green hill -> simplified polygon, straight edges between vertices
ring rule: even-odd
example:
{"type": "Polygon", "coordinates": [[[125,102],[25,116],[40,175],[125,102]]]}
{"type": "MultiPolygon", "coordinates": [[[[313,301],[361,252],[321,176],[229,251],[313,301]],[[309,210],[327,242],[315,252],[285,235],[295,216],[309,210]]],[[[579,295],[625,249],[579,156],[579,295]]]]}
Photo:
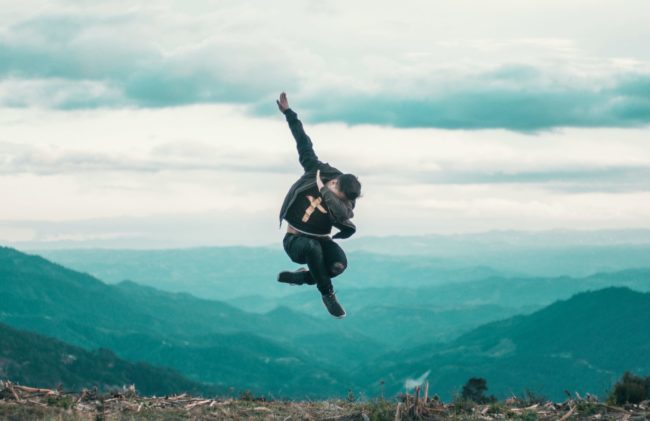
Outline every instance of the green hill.
{"type": "Polygon", "coordinates": [[[86,349],[109,348],[122,358],[174,368],[198,381],[241,390],[248,389],[261,393],[282,394],[286,392],[298,397],[344,393],[349,385],[344,369],[336,367],[318,342],[309,342],[310,336],[317,332],[337,338],[337,351],[351,360],[377,354],[383,350],[359,332],[344,332],[345,326],[321,322],[306,315],[285,310],[262,314],[250,314],[223,303],[199,299],[187,294],[168,293],[126,282],[118,285],[107,285],[94,278],[51,263],[41,257],[28,255],[9,248],[0,248],[0,321],[15,327],[45,334],[86,349]]]}
{"type": "Polygon", "coordinates": [[[484,377],[488,382],[490,391],[499,397],[522,393],[528,388],[555,400],[562,400],[564,390],[603,395],[627,369],[641,374],[650,373],[650,311],[650,293],[639,293],[626,288],[612,287],[578,294],[569,299],[557,302],[532,314],[485,324],[447,344],[424,345],[382,356],[363,366],[355,374],[365,376],[372,372],[369,388],[374,389],[374,384],[384,377],[390,390],[399,391],[406,377],[417,377],[431,369],[429,380],[432,388],[445,399],[450,399],[470,377],[484,377]]]}
{"type": "Polygon", "coordinates": [[[109,350],[101,349],[90,351],[33,333],[16,330],[0,322],[0,377],[18,383],[41,387],[53,388],[60,384],[67,390],[77,390],[94,387],[103,390],[134,384],[141,393],[159,395],[187,392],[208,395],[215,394],[218,389],[191,381],[170,369],[156,367],[143,363],[131,363],[119,358],[109,350]]]}

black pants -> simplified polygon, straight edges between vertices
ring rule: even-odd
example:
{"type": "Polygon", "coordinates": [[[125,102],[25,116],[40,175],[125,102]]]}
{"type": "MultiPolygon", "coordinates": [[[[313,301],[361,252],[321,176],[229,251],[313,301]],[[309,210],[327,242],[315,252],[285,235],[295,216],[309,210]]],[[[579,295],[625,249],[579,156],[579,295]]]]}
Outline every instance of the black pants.
{"type": "Polygon", "coordinates": [[[305,282],[311,284],[316,284],[319,291],[323,294],[328,294],[333,292],[333,288],[331,278],[340,274],[347,268],[347,259],[345,254],[339,245],[330,238],[324,237],[316,237],[299,234],[286,233],[283,240],[283,245],[284,249],[293,262],[308,265],[309,272],[305,272],[305,282]]]}

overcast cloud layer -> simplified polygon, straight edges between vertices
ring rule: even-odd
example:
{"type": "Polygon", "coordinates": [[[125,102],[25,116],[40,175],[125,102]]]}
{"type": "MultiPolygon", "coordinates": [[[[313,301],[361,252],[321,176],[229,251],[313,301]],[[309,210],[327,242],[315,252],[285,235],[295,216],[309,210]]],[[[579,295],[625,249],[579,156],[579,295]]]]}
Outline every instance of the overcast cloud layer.
{"type": "Polygon", "coordinates": [[[271,115],[268,103],[280,89],[289,91],[312,121],[458,129],[501,128],[528,132],[563,126],[590,127],[638,127],[650,122],[650,54],[647,47],[647,17],[650,8],[644,0],[626,2],[558,1],[531,2],[501,1],[483,4],[467,1],[440,2],[414,1],[407,7],[397,2],[367,1],[237,1],[74,2],[62,1],[26,1],[8,8],[0,37],[0,104],[13,107],[42,106],[63,109],[106,107],[161,107],[208,103],[246,104],[252,114],[271,115]]]}
{"type": "MultiPolygon", "coordinates": [[[[75,244],[101,240],[99,244],[147,245],[270,244],[279,236],[277,213],[287,189],[301,173],[294,142],[280,112],[273,119],[253,118],[231,106],[187,106],[177,108],[130,110],[57,111],[30,109],[0,109],[2,132],[0,143],[0,197],[11,198],[0,210],[0,237],[13,241],[71,242],[75,244]]],[[[404,129],[365,125],[350,127],[343,124],[315,124],[304,121],[319,157],[344,171],[360,175],[364,196],[359,201],[355,213],[360,235],[470,232],[494,229],[615,228],[650,227],[650,129],[567,129],[531,135],[499,129],[478,131],[430,129],[404,129]]]]}
{"type": "Polygon", "coordinates": [[[394,3],[326,1],[34,1],[4,3],[0,23],[0,243],[81,246],[156,247],[222,244],[277,244],[282,235],[276,218],[285,192],[301,172],[294,142],[274,100],[283,89],[313,140],[320,159],[360,177],[364,195],[354,212],[360,235],[473,232],[496,229],[611,228],[650,228],[650,57],[647,1],[582,1],[499,1],[484,5],[468,1],[394,3]]]}

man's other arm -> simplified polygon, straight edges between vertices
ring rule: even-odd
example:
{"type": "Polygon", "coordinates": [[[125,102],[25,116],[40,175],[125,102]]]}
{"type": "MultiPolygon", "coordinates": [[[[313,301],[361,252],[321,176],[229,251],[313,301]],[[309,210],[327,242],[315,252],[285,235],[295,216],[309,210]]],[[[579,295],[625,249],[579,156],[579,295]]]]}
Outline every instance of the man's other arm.
{"type": "Polygon", "coordinates": [[[290,129],[295,140],[299,156],[299,161],[306,173],[316,168],[320,161],[314,151],[312,142],[309,136],[305,132],[301,121],[297,117],[297,115],[290,107],[283,111],[290,128],[290,129]]]}
{"type": "Polygon", "coordinates": [[[287,97],[285,92],[282,92],[279,98],[276,102],[280,111],[285,115],[293,136],[295,140],[299,155],[299,161],[306,173],[316,168],[320,162],[313,149],[313,146],[310,138],[305,132],[301,122],[294,111],[290,109],[287,97]]]}
{"type": "Polygon", "coordinates": [[[348,220],[354,216],[353,209],[353,205],[349,202],[341,199],[326,186],[319,189],[321,195],[324,199],[327,206],[330,212],[330,216],[333,222],[340,222],[348,220]]]}

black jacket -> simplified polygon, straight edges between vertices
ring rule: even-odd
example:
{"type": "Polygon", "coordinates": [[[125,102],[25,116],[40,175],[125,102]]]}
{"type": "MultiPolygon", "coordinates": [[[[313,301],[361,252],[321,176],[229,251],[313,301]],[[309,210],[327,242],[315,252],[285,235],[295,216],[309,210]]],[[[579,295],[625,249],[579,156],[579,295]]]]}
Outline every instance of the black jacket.
{"type": "MultiPolygon", "coordinates": [[[[316,185],[316,173],[319,169],[321,179],[324,184],[342,174],[342,172],[326,163],[320,161],[314,151],[311,140],[304,130],[301,122],[294,111],[289,108],[284,111],[285,116],[295,140],[299,156],[299,161],[305,172],[290,188],[284,199],[279,216],[281,228],[283,218],[299,193],[316,185]]],[[[355,233],[356,227],[350,220],[353,216],[353,210],[356,200],[347,201],[339,199],[326,185],[319,189],[329,210],[330,219],[335,227],[341,230],[331,238],[347,238],[355,233]]]]}

